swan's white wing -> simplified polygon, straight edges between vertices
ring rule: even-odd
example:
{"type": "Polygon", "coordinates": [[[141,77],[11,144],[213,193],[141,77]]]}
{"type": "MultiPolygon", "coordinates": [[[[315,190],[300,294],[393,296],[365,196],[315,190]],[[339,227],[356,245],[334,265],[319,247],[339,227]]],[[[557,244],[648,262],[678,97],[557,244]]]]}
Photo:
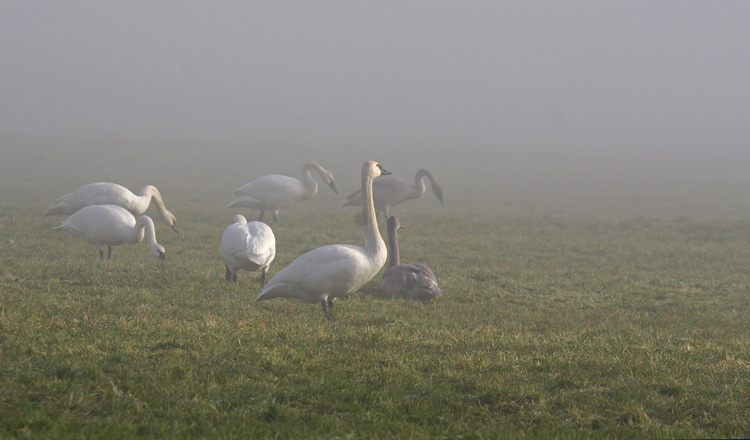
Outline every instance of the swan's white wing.
{"type": "Polygon", "coordinates": [[[91,244],[104,245],[117,245],[132,242],[132,230],[136,222],[135,218],[126,209],[113,205],[92,205],[84,208],[73,214],[64,221],[61,227],[79,236],[91,244]]]}
{"type": "Polygon", "coordinates": [[[420,192],[416,190],[411,183],[402,179],[393,178],[387,179],[378,179],[373,182],[373,198],[376,209],[381,209],[387,206],[394,206],[411,199],[419,197],[420,192]]]}
{"type": "Polygon", "coordinates": [[[357,289],[372,278],[370,264],[363,253],[363,248],[351,245],[334,244],[325,246],[309,251],[296,259],[271,279],[255,301],[259,301],[277,297],[295,298],[310,302],[321,301],[327,297],[345,294],[357,289]]]}
{"type": "Polygon", "coordinates": [[[270,227],[262,222],[255,221],[247,223],[247,229],[248,233],[246,251],[249,258],[257,264],[261,266],[269,264],[275,256],[275,237],[270,227]]]}
{"type": "Polygon", "coordinates": [[[226,228],[222,236],[221,245],[222,254],[225,259],[237,256],[246,253],[249,234],[245,224],[233,223],[226,228]]]}
{"type": "Polygon", "coordinates": [[[98,182],[85,185],[72,192],[61,197],[47,208],[44,215],[65,214],[72,214],[81,209],[87,206],[94,205],[103,205],[110,204],[120,206],[126,209],[130,210],[134,203],[134,194],[126,188],[118,184],[105,182],[98,182]]]}

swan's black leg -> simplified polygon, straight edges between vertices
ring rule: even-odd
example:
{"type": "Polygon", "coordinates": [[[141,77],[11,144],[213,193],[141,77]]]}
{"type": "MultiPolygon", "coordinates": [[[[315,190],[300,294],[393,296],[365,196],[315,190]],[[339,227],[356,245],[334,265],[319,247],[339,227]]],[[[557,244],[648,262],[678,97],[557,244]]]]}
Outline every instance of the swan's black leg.
{"type": "Polygon", "coordinates": [[[265,286],[266,281],[266,277],[267,269],[263,269],[262,272],[262,276],[261,274],[262,280],[262,286],[265,286]]]}
{"type": "Polygon", "coordinates": [[[227,282],[231,281],[231,279],[232,275],[230,270],[227,264],[226,269],[225,278],[227,282]]]}
{"type": "Polygon", "coordinates": [[[104,257],[104,251],[102,247],[98,246],[97,245],[98,252],[99,250],[100,258],[103,259],[104,257]]]}
{"type": "Polygon", "coordinates": [[[111,258],[112,250],[112,246],[109,246],[108,244],[108,254],[107,259],[110,259],[111,258]]]}
{"type": "Polygon", "coordinates": [[[324,313],[328,314],[329,311],[325,300],[324,299],[321,303],[324,313]]]}
{"type": "Polygon", "coordinates": [[[327,300],[329,310],[332,310],[334,306],[334,298],[330,297],[327,300]]]}
{"type": "Polygon", "coordinates": [[[262,221],[265,211],[266,210],[262,210],[261,209],[260,214],[258,221],[262,221]]]}

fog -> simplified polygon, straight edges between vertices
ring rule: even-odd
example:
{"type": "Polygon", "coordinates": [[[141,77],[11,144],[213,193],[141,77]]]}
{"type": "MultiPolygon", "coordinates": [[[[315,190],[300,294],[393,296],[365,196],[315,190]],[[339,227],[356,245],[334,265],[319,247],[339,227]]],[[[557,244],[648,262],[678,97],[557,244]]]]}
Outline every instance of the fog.
{"type": "Polygon", "coordinates": [[[142,181],[114,164],[86,168],[80,155],[124,154],[121,150],[146,151],[163,164],[176,154],[199,157],[189,174],[223,173],[228,192],[259,173],[274,172],[295,174],[306,160],[340,163],[351,190],[362,160],[377,159],[411,179],[418,168],[430,167],[446,188],[446,206],[461,206],[461,197],[521,211],[625,216],[654,215],[749,216],[747,164],[750,158],[750,26],[750,3],[741,1],[705,2],[689,1],[345,2],[173,1],[85,2],[0,1],[0,142],[6,191],[22,185],[7,173],[26,166],[28,183],[44,182],[52,192],[92,180],[142,181]],[[67,167],[39,166],[53,158],[67,167]],[[33,156],[35,150],[56,152],[33,156]],[[248,161],[241,171],[236,160],[248,161]]]}

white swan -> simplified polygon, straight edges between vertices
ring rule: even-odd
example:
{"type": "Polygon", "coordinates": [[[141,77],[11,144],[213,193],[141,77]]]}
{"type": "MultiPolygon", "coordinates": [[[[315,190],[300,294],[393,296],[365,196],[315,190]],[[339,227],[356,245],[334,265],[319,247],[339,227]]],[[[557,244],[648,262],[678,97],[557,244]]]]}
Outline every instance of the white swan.
{"type": "MultiPolygon", "coordinates": [[[[412,199],[420,198],[424,193],[426,189],[424,181],[425,177],[429,179],[432,191],[439,201],[444,207],[442,189],[429,171],[425,169],[421,169],[415,173],[414,184],[402,179],[397,178],[385,179],[379,179],[373,183],[373,190],[374,206],[377,212],[384,212],[386,218],[389,218],[389,208],[400,204],[412,199]]],[[[347,196],[346,202],[341,206],[358,206],[362,205],[362,190],[358,190],[347,196]]]]}
{"type": "Polygon", "coordinates": [[[108,204],[120,206],[135,216],[144,214],[153,200],[157,206],[163,220],[167,224],[174,230],[179,233],[175,216],[165,208],[160,192],[152,185],[145,186],[138,196],[128,189],[118,184],[105,182],[98,182],[85,185],[72,192],[61,197],[49,206],[44,213],[45,216],[62,214],[70,215],[87,206],[108,204]]]}
{"type": "Polygon", "coordinates": [[[355,291],[374,277],[384,264],[387,256],[387,249],[379,233],[372,200],[372,182],[377,176],[391,174],[374,161],[364,162],[361,175],[362,187],[365,198],[363,209],[365,247],[345,244],[333,244],[314,249],[300,256],[271,279],[254,302],[280,297],[299,299],[308,302],[320,302],[326,313],[333,304],[333,298],[355,291]]]}
{"type": "Polygon", "coordinates": [[[165,248],[156,242],[154,223],[149,216],[143,215],[137,219],[127,210],[117,205],[90,205],[79,210],[63,221],[61,225],[53,229],[63,229],[83,239],[87,242],[96,246],[102,259],[104,255],[103,245],[108,247],[108,260],[111,256],[112,246],[124,244],[136,244],[143,240],[145,230],[149,248],[152,255],[161,259],[166,259],[165,248]]]}
{"type": "Polygon", "coordinates": [[[397,230],[404,228],[397,217],[391,216],[387,220],[388,236],[388,266],[379,285],[379,290],[382,295],[389,297],[397,296],[409,299],[420,300],[430,300],[444,293],[438,286],[434,273],[429,267],[423,264],[400,264],[397,230]]]}
{"type": "Polygon", "coordinates": [[[304,165],[301,171],[303,181],[288,176],[273,174],[261,176],[236,189],[233,193],[233,200],[224,208],[241,207],[260,210],[260,216],[258,222],[262,220],[265,211],[271,211],[276,222],[279,210],[287,208],[292,204],[311,198],[317,193],[318,188],[317,184],[310,174],[311,170],[316,170],[327,185],[336,193],[337,192],[332,174],[317,163],[311,162],[304,165]]]}
{"type": "Polygon", "coordinates": [[[261,270],[262,277],[261,282],[265,284],[266,274],[275,256],[275,237],[270,227],[264,223],[256,221],[248,223],[245,217],[241,215],[235,215],[231,223],[224,231],[221,242],[221,251],[226,267],[226,281],[237,281],[237,272],[241,269],[249,271],[261,270]]]}

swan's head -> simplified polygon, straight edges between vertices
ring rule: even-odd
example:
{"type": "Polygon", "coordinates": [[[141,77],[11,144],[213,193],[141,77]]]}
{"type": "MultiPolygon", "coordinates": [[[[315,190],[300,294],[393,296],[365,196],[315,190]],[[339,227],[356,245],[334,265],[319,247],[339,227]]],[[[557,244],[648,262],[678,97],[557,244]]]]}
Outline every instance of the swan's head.
{"type": "Polygon", "coordinates": [[[334,193],[338,194],[337,190],[335,186],[334,178],[332,173],[326,170],[323,174],[324,180],[327,185],[334,191],[334,193]]]}
{"type": "Polygon", "coordinates": [[[363,174],[373,179],[379,176],[384,175],[390,175],[391,173],[383,168],[378,162],[372,161],[367,161],[363,166],[363,174]]]}
{"type": "Polygon", "coordinates": [[[387,226],[388,230],[392,230],[394,231],[399,229],[403,229],[405,226],[401,224],[399,218],[394,216],[390,216],[387,221],[387,226]]]}
{"type": "Polygon", "coordinates": [[[156,257],[162,260],[166,260],[166,252],[165,248],[157,243],[153,243],[149,244],[150,251],[154,257],[156,257]]]}
{"type": "Polygon", "coordinates": [[[243,225],[248,223],[246,219],[243,215],[238,214],[233,216],[230,224],[238,223],[243,225]]]}
{"type": "Polygon", "coordinates": [[[177,233],[179,233],[179,231],[177,227],[177,223],[176,218],[170,211],[166,211],[164,217],[165,222],[177,233]]]}

